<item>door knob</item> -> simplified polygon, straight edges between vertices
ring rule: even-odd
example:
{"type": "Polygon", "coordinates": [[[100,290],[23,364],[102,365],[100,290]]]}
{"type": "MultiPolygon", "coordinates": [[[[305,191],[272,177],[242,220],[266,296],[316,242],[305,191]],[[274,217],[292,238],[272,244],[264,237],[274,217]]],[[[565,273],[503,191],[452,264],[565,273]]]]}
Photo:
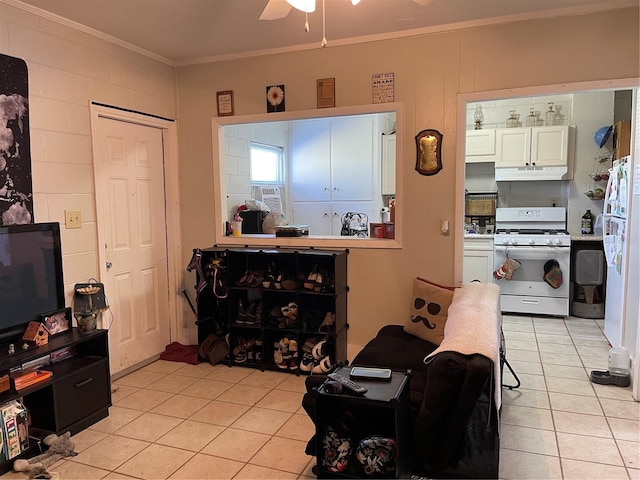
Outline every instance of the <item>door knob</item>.
{"type": "Polygon", "coordinates": [[[112,263],[110,262],[106,262],[106,267],[107,269],[111,269],[112,267],[112,263]]]}

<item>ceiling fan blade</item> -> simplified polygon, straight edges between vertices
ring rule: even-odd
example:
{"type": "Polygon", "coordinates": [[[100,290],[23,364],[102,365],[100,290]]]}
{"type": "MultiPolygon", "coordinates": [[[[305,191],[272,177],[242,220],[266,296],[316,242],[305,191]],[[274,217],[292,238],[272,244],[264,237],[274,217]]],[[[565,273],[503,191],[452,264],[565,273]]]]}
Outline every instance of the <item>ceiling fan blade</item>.
{"type": "Polygon", "coordinates": [[[433,2],[435,0],[412,0],[416,3],[422,6],[425,6],[433,2]]]}
{"type": "Polygon", "coordinates": [[[274,20],[286,17],[290,11],[292,7],[284,0],[269,0],[269,1],[260,15],[259,20],[274,20]]]}

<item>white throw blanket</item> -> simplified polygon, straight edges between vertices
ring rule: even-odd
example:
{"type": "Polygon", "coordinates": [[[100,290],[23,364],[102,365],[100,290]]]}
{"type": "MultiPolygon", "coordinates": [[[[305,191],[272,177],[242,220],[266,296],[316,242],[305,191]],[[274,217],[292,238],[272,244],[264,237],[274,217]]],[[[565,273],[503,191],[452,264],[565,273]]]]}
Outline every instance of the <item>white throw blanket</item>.
{"type": "Polygon", "coordinates": [[[428,363],[430,358],[444,351],[452,351],[467,355],[476,354],[482,354],[494,362],[494,398],[496,411],[500,409],[501,403],[500,349],[501,339],[500,287],[492,283],[470,282],[455,290],[453,300],[448,310],[448,316],[444,331],[444,339],[438,348],[424,358],[424,362],[428,363]]]}

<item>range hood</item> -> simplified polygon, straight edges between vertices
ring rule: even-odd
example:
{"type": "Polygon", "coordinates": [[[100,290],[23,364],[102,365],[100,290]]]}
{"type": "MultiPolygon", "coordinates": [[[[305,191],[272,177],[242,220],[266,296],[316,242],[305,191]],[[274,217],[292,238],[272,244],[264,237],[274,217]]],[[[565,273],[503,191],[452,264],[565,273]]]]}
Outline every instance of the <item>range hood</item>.
{"type": "Polygon", "coordinates": [[[524,167],[495,167],[495,181],[534,181],[557,180],[568,180],[572,178],[568,166],[564,166],[524,167]]]}

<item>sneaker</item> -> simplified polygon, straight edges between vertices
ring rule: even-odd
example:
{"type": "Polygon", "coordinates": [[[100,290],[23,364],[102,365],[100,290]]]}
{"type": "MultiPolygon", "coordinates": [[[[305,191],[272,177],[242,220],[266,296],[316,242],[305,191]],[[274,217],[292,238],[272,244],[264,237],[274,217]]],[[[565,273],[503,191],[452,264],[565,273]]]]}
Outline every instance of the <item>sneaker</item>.
{"type": "Polygon", "coordinates": [[[330,372],[334,367],[332,362],[330,356],[326,356],[321,359],[316,363],[314,361],[314,365],[311,371],[312,374],[325,374],[330,372]]]}
{"type": "Polygon", "coordinates": [[[310,353],[304,353],[300,363],[299,367],[302,372],[311,373],[312,370],[314,366],[314,359],[312,354],[310,353]]]}
{"type": "Polygon", "coordinates": [[[316,344],[312,349],[312,354],[315,359],[319,360],[330,354],[329,353],[329,344],[327,340],[322,340],[316,344]]]}

